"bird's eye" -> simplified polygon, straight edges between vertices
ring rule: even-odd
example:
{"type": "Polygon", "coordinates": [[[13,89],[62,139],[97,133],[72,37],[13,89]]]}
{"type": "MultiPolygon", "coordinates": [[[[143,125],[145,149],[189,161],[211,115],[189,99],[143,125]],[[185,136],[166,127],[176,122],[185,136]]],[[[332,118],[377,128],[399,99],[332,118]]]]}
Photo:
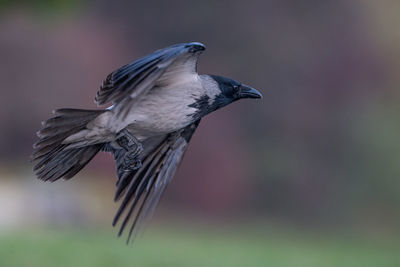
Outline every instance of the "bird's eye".
{"type": "Polygon", "coordinates": [[[239,87],[240,86],[234,85],[233,86],[233,91],[236,92],[238,91],[239,87]]]}

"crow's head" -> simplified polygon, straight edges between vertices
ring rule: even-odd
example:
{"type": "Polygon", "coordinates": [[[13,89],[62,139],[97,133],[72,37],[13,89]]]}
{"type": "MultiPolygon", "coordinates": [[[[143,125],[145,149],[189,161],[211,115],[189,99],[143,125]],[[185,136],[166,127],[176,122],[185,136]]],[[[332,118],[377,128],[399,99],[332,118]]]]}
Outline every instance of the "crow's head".
{"type": "Polygon", "coordinates": [[[262,98],[261,93],[257,91],[257,90],[232,79],[220,76],[210,75],[217,84],[220,92],[215,96],[214,103],[216,109],[223,107],[237,100],[244,98],[262,98]]]}

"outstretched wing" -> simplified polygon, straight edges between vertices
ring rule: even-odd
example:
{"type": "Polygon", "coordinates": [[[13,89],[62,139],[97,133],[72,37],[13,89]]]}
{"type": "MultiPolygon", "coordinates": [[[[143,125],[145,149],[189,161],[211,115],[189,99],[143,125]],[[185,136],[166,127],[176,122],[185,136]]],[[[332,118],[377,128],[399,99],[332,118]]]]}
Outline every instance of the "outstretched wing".
{"type": "Polygon", "coordinates": [[[205,48],[203,44],[195,42],[190,43],[177,44],[160,50],[124,66],[109,74],[96,94],[95,101],[99,106],[110,102],[117,103],[123,101],[127,101],[135,99],[146,93],[159,82],[166,83],[173,83],[174,79],[178,79],[183,75],[196,73],[196,66],[198,57],[205,48]]]}
{"type": "Polygon", "coordinates": [[[113,225],[116,225],[123,213],[125,213],[118,236],[122,234],[128,222],[132,217],[132,224],[131,224],[127,241],[129,242],[133,232],[137,233],[141,224],[149,211],[153,212],[163,192],[167,185],[171,180],[181,161],[191,138],[201,120],[197,121],[182,129],[157,139],[149,140],[143,144],[144,148],[144,156],[141,167],[134,171],[124,171],[122,168],[123,150],[112,150],[115,157],[119,179],[117,183],[117,190],[115,196],[115,202],[123,197],[122,202],[113,221],[113,225]]]}

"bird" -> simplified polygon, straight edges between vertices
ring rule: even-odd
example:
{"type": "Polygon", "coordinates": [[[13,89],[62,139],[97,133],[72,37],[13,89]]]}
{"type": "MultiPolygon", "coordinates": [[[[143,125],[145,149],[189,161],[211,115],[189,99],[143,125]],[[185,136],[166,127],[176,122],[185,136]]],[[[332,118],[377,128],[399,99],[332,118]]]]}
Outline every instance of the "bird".
{"type": "Polygon", "coordinates": [[[121,67],[109,74],[102,83],[95,97],[95,103],[100,107],[108,104],[108,108],[87,110],[83,109],[63,108],[53,111],[54,116],[42,122],[42,128],[37,132],[38,140],[34,145],[31,160],[35,163],[33,170],[38,179],[53,182],[61,178],[68,180],[74,176],[98,153],[102,151],[111,153],[115,158],[117,178],[114,201],[122,201],[111,225],[120,224],[118,236],[122,235],[125,229],[129,227],[127,242],[136,235],[147,214],[152,214],[162,194],[174,175],[183,157],[192,136],[204,116],[240,99],[247,98],[262,98],[261,93],[255,89],[232,79],[216,75],[198,74],[197,69],[198,58],[206,48],[202,43],[195,42],[177,44],[161,49],[121,67]]]}

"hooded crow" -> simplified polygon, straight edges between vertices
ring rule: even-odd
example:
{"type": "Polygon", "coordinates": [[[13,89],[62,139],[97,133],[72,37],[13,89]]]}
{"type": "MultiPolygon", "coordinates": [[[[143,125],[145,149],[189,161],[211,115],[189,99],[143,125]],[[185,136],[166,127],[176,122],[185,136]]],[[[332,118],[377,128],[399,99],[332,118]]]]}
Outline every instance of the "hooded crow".
{"type": "Polygon", "coordinates": [[[206,49],[203,44],[196,42],[173,45],[157,51],[122,67],[107,76],[95,97],[95,102],[99,105],[113,103],[110,107],[102,110],[60,109],[54,111],[55,116],[43,122],[43,127],[37,134],[39,139],[34,145],[32,160],[36,161],[34,171],[38,178],[45,181],[55,181],[61,178],[70,179],[76,174],[100,151],[111,152],[115,158],[118,178],[116,185],[115,201],[123,199],[113,221],[114,226],[122,219],[119,234],[120,236],[130,221],[130,227],[128,237],[128,242],[133,233],[137,233],[139,226],[148,213],[152,213],[160,197],[176,171],[190,140],[202,117],[239,99],[246,98],[262,98],[261,94],[256,90],[235,80],[215,75],[199,75],[196,70],[198,57],[206,49]]]}

